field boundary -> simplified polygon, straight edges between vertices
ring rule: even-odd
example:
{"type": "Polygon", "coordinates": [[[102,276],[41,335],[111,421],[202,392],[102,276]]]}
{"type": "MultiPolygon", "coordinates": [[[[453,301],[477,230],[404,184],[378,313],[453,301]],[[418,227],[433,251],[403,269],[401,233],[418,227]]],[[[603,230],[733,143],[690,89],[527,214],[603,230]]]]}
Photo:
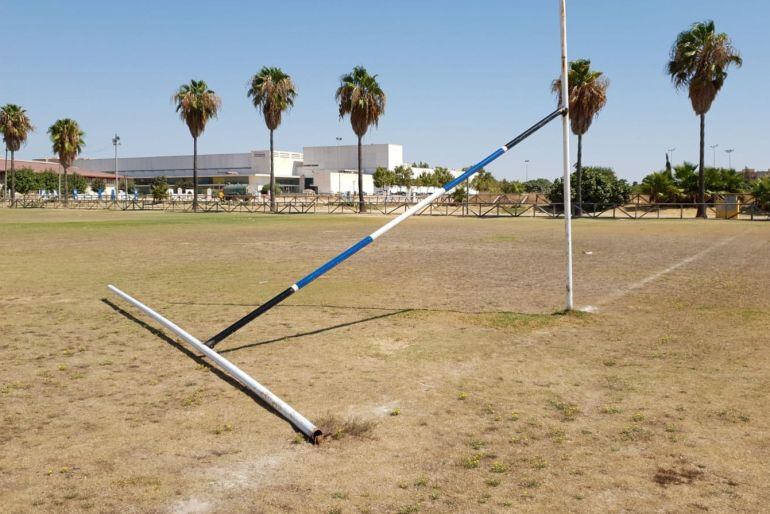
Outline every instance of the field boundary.
{"type": "MultiPolygon", "coordinates": [[[[628,203],[616,205],[583,203],[581,217],[591,219],[695,219],[698,206],[705,205],[709,218],[770,221],[770,212],[761,208],[749,195],[729,211],[724,208],[724,198],[717,194],[704,204],[692,203],[661,203],[653,202],[641,195],[636,195],[628,203]]],[[[512,218],[525,217],[563,219],[563,204],[548,202],[542,194],[530,195],[476,195],[465,201],[458,202],[449,197],[440,198],[415,214],[419,216],[451,216],[485,218],[512,218]]],[[[26,196],[16,200],[15,205],[3,202],[0,206],[7,208],[38,208],[57,209],[192,212],[192,202],[186,198],[157,201],[147,197],[128,200],[110,200],[94,198],[71,199],[65,206],[63,202],[37,196],[26,196]]],[[[356,200],[335,196],[277,196],[275,214],[359,214],[359,205],[356,200]]],[[[199,212],[271,214],[269,200],[262,199],[199,200],[199,212]]],[[[420,198],[392,197],[380,197],[366,198],[366,213],[393,216],[402,214],[417,203],[420,198]]]]}

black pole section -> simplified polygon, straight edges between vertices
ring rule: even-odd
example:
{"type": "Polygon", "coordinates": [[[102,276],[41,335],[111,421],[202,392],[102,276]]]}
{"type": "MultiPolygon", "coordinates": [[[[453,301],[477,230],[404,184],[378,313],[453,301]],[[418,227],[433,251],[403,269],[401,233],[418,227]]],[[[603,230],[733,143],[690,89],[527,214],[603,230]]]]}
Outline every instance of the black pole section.
{"type": "Polygon", "coordinates": [[[250,322],[282,301],[293,294],[296,290],[292,287],[290,287],[266,302],[253,311],[226,328],[205,342],[208,347],[212,348],[218,343],[250,322]]]}
{"type": "Polygon", "coordinates": [[[550,114],[525,131],[505,145],[506,149],[508,150],[517,145],[553,120],[559,116],[564,116],[568,112],[566,108],[560,108],[550,114]]]}
{"type": "MultiPolygon", "coordinates": [[[[209,339],[205,344],[211,348],[247,324],[290,296],[297,291],[303,285],[301,283],[299,287],[295,284],[285,290],[262,305],[209,339]]],[[[559,116],[566,115],[568,109],[564,108],[559,108],[513,139],[505,145],[506,151],[517,145],[559,116]]],[[[352,247],[345,252],[345,259],[367,244],[373,241],[369,237],[369,241],[362,245],[363,240],[352,247]]]]}

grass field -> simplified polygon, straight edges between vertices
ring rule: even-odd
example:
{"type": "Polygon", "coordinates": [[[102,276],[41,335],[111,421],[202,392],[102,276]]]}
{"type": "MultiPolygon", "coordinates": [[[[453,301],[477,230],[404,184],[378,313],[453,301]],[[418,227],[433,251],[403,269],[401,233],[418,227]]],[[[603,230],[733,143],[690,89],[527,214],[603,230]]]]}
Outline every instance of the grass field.
{"type": "Polygon", "coordinates": [[[385,221],[380,217],[210,215],[1,209],[0,216],[0,497],[1,511],[306,512],[763,511],[770,502],[770,413],[766,407],[770,381],[770,223],[578,220],[574,225],[576,302],[593,313],[563,315],[563,223],[555,220],[420,218],[410,221],[217,347],[226,356],[326,430],[330,437],[320,447],[307,444],[292,428],[105,289],[112,282],[204,340],[385,221]]]}

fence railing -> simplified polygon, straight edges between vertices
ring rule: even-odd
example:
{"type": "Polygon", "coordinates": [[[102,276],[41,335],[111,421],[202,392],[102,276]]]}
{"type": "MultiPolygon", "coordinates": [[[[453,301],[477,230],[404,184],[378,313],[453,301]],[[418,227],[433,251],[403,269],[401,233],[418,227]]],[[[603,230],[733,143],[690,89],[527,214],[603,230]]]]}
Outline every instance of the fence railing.
{"type": "MultiPolygon", "coordinates": [[[[729,219],[770,220],[770,211],[764,209],[748,195],[744,195],[744,203],[736,204],[731,210],[720,209],[723,198],[716,195],[704,203],[663,203],[653,202],[641,195],[637,195],[628,202],[620,205],[600,204],[583,202],[580,214],[586,218],[619,219],[683,219],[696,217],[699,206],[703,206],[710,218],[720,217],[729,219]]],[[[563,217],[563,204],[549,202],[542,194],[526,195],[475,195],[458,202],[449,197],[443,197],[424,208],[418,215],[429,216],[466,216],[483,218],[496,217],[525,217],[558,218],[563,217]]],[[[18,208],[60,208],[94,210],[122,210],[192,212],[192,201],[184,199],[171,199],[157,201],[149,197],[121,200],[87,198],[69,199],[66,205],[60,200],[30,195],[18,196],[14,205],[18,208]]],[[[360,212],[359,199],[328,195],[289,195],[276,197],[275,214],[355,214],[360,212]]],[[[271,213],[270,204],[266,197],[237,200],[199,200],[199,212],[250,213],[271,213]]],[[[370,214],[397,215],[404,212],[420,199],[395,195],[390,197],[380,196],[365,196],[365,211],[370,214]]],[[[0,204],[7,208],[11,203],[7,201],[0,204]]],[[[576,216],[578,207],[573,204],[576,216]]]]}

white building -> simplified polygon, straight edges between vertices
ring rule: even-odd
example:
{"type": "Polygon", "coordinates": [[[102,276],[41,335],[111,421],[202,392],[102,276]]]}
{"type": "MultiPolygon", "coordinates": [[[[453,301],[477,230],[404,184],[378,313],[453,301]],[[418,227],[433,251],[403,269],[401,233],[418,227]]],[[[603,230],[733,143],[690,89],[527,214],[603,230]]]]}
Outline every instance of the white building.
{"type": "MultiPolygon", "coordinates": [[[[269,182],[270,165],[269,150],[261,150],[246,153],[198,155],[197,163],[199,187],[204,188],[219,188],[227,184],[247,184],[252,192],[256,192],[269,182]]],[[[191,154],[181,156],[125,157],[118,159],[119,174],[135,180],[138,185],[148,185],[154,177],[165,176],[173,186],[183,180],[187,181],[193,177],[193,158],[191,154]]],[[[301,192],[303,188],[298,171],[304,157],[299,152],[275,151],[275,158],[274,162],[276,181],[285,192],[301,192]]],[[[78,159],[75,165],[82,169],[101,171],[114,170],[115,162],[111,157],[106,159],[78,159]]]]}
{"type": "MultiPolygon", "coordinates": [[[[305,147],[302,152],[275,151],[275,171],[276,181],[286,193],[299,193],[311,189],[323,194],[358,193],[358,145],[328,146],[305,147]]],[[[199,191],[220,188],[227,184],[247,184],[251,192],[259,192],[269,181],[270,159],[268,150],[259,150],[246,153],[198,155],[199,191]]],[[[148,187],[154,177],[165,176],[173,188],[182,181],[187,182],[192,178],[192,155],[181,156],[123,157],[118,159],[118,169],[120,174],[134,180],[140,186],[148,187]]],[[[396,167],[403,165],[403,146],[394,144],[370,144],[362,146],[363,191],[367,194],[375,194],[372,176],[376,169],[382,167],[392,170],[396,167]]],[[[74,164],[82,169],[109,172],[115,168],[114,158],[100,159],[78,159],[74,164]]]]}
{"type": "MultiPolygon", "coordinates": [[[[299,172],[307,178],[311,178],[318,191],[324,193],[358,193],[358,145],[340,145],[336,146],[303,147],[304,162],[299,172]]],[[[365,194],[374,194],[374,185],[372,176],[376,169],[380,167],[392,169],[403,164],[403,146],[393,144],[370,144],[362,146],[362,157],[363,189],[365,194]]]]}

